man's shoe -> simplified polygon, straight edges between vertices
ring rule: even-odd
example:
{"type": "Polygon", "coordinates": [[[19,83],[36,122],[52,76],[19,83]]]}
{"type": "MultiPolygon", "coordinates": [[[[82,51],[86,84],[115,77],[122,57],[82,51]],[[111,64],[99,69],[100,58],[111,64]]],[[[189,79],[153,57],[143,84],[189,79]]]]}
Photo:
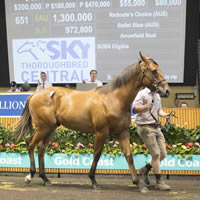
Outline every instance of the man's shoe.
{"type": "Polygon", "coordinates": [[[143,178],[145,184],[150,185],[151,183],[150,178],[148,173],[148,169],[147,171],[146,167],[142,167],[144,168],[140,168],[139,171],[143,178]]]}
{"type": "Polygon", "coordinates": [[[156,185],[156,187],[158,190],[167,191],[171,190],[171,187],[164,182],[163,180],[159,180],[156,185]]]}

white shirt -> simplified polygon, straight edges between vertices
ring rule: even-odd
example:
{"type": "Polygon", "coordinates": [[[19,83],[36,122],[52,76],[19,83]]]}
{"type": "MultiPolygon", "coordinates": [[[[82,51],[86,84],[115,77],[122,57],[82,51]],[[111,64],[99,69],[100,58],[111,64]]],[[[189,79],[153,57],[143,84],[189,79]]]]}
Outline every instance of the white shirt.
{"type": "Polygon", "coordinates": [[[93,81],[89,80],[91,81],[87,81],[87,83],[93,83],[98,85],[96,86],[102,86],[103,85],[101,81],[97,80],[93,81]]]}
{"type": "Polygon", "coordinates": [[[47,88],[52,87],[52,83],[48,81],[44,81],[46,82],[42,82],[38,87],[37,85],[36,91],[39,91],[45,88],[47,88]]]}
{"type": "Polygon", "coordinates": [[[153,104],[153,106],[151,110],[149,109],[145,109],[144,111],[140,112],[135,115],[135,123],[138,124],[147,124],[156,123],[155,119],[152,117],[151,113],[152,113],[154,117],[158,120],[158,114],[161,108],[161,101],[160,97],[158,93],[154,93],[149,90],[148,88],[144,88],[143,90],[139,91],[133,103],[133,109],[135,105],[136,106],[139,106],[147,104],[152,102],[152,100],[154,101],[153,104]]]}
{"type": "Polygon", "coordinates": [[[8,92],[20,92],[20,90],[18,89],[14,90],[16,91],[8,90],[8,92]]]}

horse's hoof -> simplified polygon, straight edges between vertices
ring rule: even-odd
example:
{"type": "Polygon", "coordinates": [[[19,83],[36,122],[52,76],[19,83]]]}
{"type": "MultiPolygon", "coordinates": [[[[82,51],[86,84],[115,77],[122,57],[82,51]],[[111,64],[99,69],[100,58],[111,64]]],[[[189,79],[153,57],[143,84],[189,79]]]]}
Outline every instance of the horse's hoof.
{"type": "Polygon", "coordinates": [[[140,190],[140,192],[144,194],[149,192],[149,189],[146,187],[142,187],[140,190]]]}
{"type": "Polygon", "coordinates": [[[94,191],[95,190],[100,190],[101,188],[99,185],[95,184],[93,186],[94,191]]]}
{"type": "Polygon", "coordinates": [[[24,180],[24,181],[26,184],[30,184],[31,183],[31,179],[30,179],[26,176],[24,180]]]}
{"type": "Polygon", "coordinates": [[[44,181],[44,186],[47,187],[51,187],[52,185],[50,181],[46,181],[45,183],[44,181]]]}
{"type": "Polygon", "coordinates": [[[138,181],[136,184],[137,189],[139,189],[141,193],[144,193],[142,194],[147,193],[149,192],[149,189],[148,189],[146,184],[142,181],[138,181]]]}

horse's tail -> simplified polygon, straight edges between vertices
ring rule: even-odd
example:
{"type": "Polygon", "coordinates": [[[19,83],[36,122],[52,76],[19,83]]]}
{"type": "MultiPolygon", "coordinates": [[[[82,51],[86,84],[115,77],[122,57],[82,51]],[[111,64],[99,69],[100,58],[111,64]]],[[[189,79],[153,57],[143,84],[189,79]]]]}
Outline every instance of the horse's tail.
{"type": "Polygon", "coordinates": [[[16,126],[15,131],[16,142],[17,142],[24,136],[29,133],[31,134],[32,132],[32,120],[29,110],[29,102],[33,95],[29,96],[25,105],[25,107],[23,111],[22,115],[16,126]]]}

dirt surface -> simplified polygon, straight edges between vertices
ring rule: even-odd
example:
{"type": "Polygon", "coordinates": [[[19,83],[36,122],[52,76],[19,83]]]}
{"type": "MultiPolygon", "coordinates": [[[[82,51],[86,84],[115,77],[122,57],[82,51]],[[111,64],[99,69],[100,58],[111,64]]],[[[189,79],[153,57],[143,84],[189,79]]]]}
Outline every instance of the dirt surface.
{"type": "MultiPolygon", "coordinates": [[[[111,199],[120,200],[124,200],[128,199],[137,200],[184,200],[188,199],[195,200],[200,200],[200,176],[170,176],[170,179],[164,181],[172,187],[172,191],[160,191],[153,189],[147,194],[141,194],[135,186],[131,182],[130,176],[126,175],[121,176],[117,175],[97,175],[96,177],[101,189],[97,190],[92,189],[89,179],[87,175],[61,175],[60,179],[55,175],[49,174],[48,176],[51,181],[52,186],[48,187],[43,186],[42,180],[36,175],[32,181],[33,182],[29,185],[24,184],[24,180],[25,174],[19,175],[8,175],[2,174],[0,177],[0,200],[108,200],[113,200],[111,199]]],[[[154,178],[155,177],[151,176],[152,180],[154,184],[154,178]]]]}

